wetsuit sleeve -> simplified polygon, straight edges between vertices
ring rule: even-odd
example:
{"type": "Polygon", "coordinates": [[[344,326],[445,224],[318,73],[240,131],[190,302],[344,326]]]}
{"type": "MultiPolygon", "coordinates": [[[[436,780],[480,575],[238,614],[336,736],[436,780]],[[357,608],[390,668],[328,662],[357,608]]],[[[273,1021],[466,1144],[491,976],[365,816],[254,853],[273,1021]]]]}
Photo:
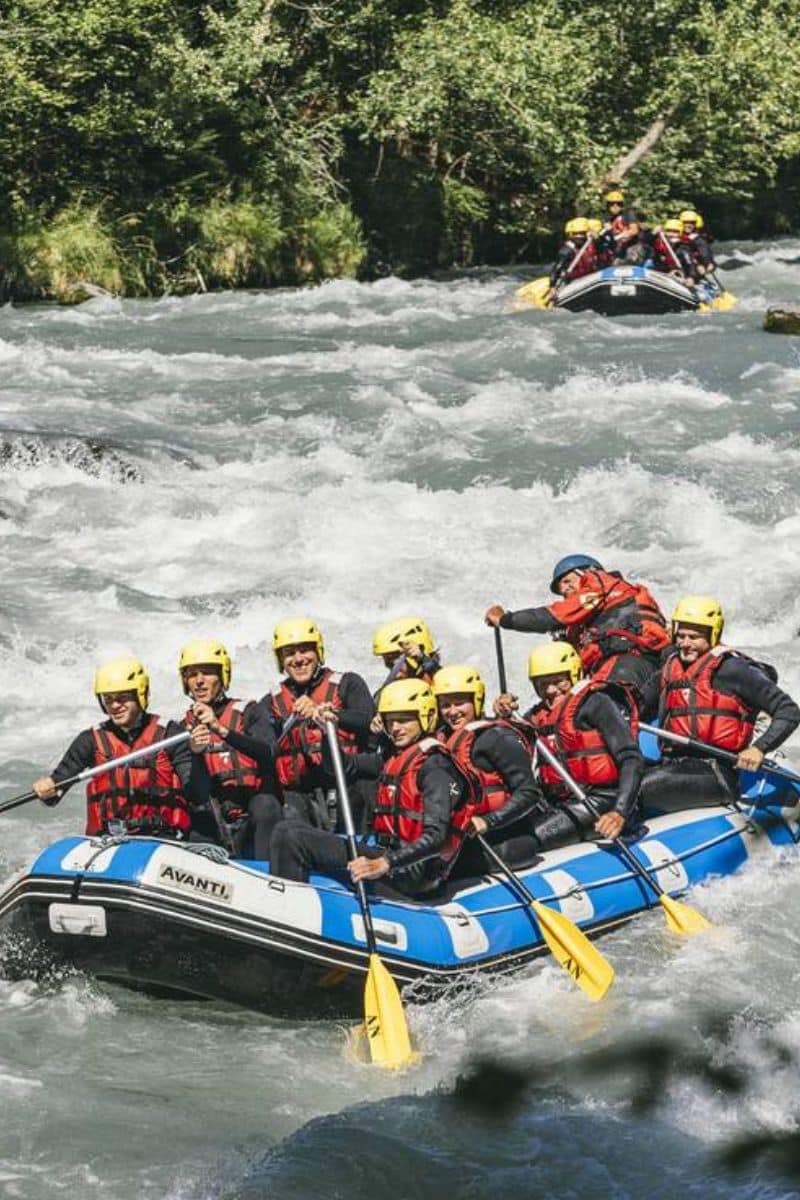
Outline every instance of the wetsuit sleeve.
{"type": "MultiPolygon", "coordinates": [[[[58,764],[49,774],[56,784],[61,784],[63,780],[67,779],[96,764],[95,747],[94,738],[91,730],[84,730],[76,736],[58,764]]],[[[69,790],[69,786],[64,791],[69,790]]]]}
{"type": "Polygon", "coordinates": [[[556,632],[562,629],[563,625],[552,613],[549,607],[543,606],[504,613],[499,623],[502,628],[521,632],[548,633],[556,632]]]}
{"type": "Polygon", "coordinates": [[[601,734],[619,771],[619,779],[614,810],[627,819],[634,808],[644,771],[644,760],[628,723],[612,700],[602,693],[595,693],[587,698],[578,711],[576,719],[576,727],[585,730],[595,729],[601,734]]]}
{"type": "MultiPolygon", "coordinates": [[[[211,781],[203,756],[192,753],[188,740],[170,748],[166,752],[180,781],[185,799],[193,805],[201,806],[207,804],[211,790],[211,781]]],[[[183,724],[170,720],[166,726],[166,737],[188,732],[183,724]]]]}
{"type": "Polygon", "coordinates": [[[256,762],[262,774],[271,772],[274,762],[274,753],[277,740],[273,719],[267,698],[265,698],[257,702],[253,701],[246,705],[243,712],[244,731],[229,731],[225,740],[230,746],[251,758],[256,762]]]}
{"type": "Polygon", "coordinates": [[[550,274],[549,280],[551,287],[555,285],[567,269],[574,256],[575,252],[571,246],[563,245],[559,250],[552,270],[550,274]]]}
{"type": "Polygon", "coordinates": [[[542,802],[542,794],[533,776],[530,756],[515,734],[505,728],[490,728],[480,732],[473,743],[472,758],[476,766],[485,771],[497,771],[512,794],[506,804],[498,810],[480,814],[490,828],[496,828],[522,817],[542,802]]]}
{"type": "Polygon", "coordinates": [[[661,685],[661,668],[652,673],[647,680],[637,687],[639,703],[639,708],[642,719],[648,721],[657,715],[659,706],[661,685]]]}
{"type": "Polygon", "coordinates": [[[728,657],[720,666],[714,675],[714,684],[721,691],[737,696],[755,712],[766,712],[771,718],[771,723],[761,736],[752,743],[766,754],[780,746],[800,724],[800,709],[793,699],[773,682],[767,675],[742,658],[728,657]]]}
{"type": "Polygon", "coordinates": [[[422,834],[415,842],[402,845],[386,852],[386,857],[393,872],[439,854],[449,836],[452,811],[462,792],[464,785],[445,756],[434,752],[419,769],[418,782],[422,792],[424,806],[422,834]]]}
{"type": "Polygon", "coordinates": [[[375,703],[366,683],[359,675],[348,671],[341,676],[340,693],[343,707],[338,714],[338,723],[344,731],[356,734],[364,745],[370,735],[370,724],[376,712],[375,703]]]}

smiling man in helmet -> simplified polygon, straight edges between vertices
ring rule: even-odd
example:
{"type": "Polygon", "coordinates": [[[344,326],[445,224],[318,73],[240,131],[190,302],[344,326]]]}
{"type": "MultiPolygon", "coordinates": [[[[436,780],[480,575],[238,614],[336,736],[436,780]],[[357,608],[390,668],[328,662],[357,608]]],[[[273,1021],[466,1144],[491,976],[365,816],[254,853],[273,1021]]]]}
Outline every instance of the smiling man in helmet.
{"type": "Polygon", "coordinates": [[[232,668],[230,655],[222,642],[210,639],[194,639],[181,649],[178,668],[183,689],[192,702],[181,723],[192,731],[191,748],[201,759],[208,773],[210,794],[219,805],[218,813],[227,828],[220,829],[205,813],[193,813],[193,829],[213,837],[219,834],[226,842],[230,832],[237,852],[244,856],[267,861],[273,828],[283,815],[282,806],[272,790],[274,735],[270,713],[265,704],[253,701],[243,705],[228,695],[232,668]]]}
{"type": "MultiPolygon", "coordinates": [[[[420,896],[436,889],[448,874],[462,844],[469,820],[468,789],[445,747],[433,735],[437,720],[436,698],[428,685],[422,680],[398,680],[386,686],[380,694],[379,708],[387,734],[378,752],[342,756],[347,780],[377,779],[377,793],[371,827],[378,843],[361,842],[358,855],[348,866],[353,881],[387,879],[391,887],[407,895],[420,896]]],[[[273,836],[272,874],[304,883],[312,870],[337,871],[348,867],[346,842],[336,834],[289,820],[278,825],[273,836]]]]}
{"type": "MultiPolygon", "coordinates": [[[[183,838],[189,834],[190,820],[187,798],[201,804],[208,796],[198,775],[188,745],[182,744],[95,777],[87,783],[87,836],[109,832],[109,822],[121,822],[129,832],[183,838]]],[[[45,804],[56,805],[64,792],[58,787],[61,781],[92,767],[182,732],[176,722],[161,723],[161,718],[148,712],[149,678],[142,664],[135,658],[123,657],[101,664],[94,675],[94,692],[107,719],[78,735],[50,775],[37,779],[31,787],[45,804]]]]}
{"type": "Polygon", "coordinates": [[[670,644],[666,622],[658,604],[645,586],[627,581],[620,573],[606,571],[597,559],[585,554],[571,554],[561,559],[554,567],[550,590],[560,598],[550,605],[508,612],[500,605],[492,605],[485,614],[487,624],[524,632],[550,633],[562,636],[578,650],[584,670],[598,681],[606,679],[639,689],[659,667],[661,652],[670,644]]]}
{"type": "MultiPolygon", "coordinates": [[[[366,682],[354,672],[337,673],[326,666],[323,637],[315,622],[305,616],[283,620],[276,626],[273,637],[273,650],[279,670],[284,671],[284,678],[265,698],[272,719],[275,737],[274,770],[289,815],[324,829],[335,829],[338,824],[335,781],[322,759],[323,723],[326,716],[335,716],[341,748],[346,756],[368,749],[375,705],[366,682]]],[[[355,819],[358,827],[367,798],[367,789],[356,789],[354,797],[355,819]]]]}
{"type": "MultiPolygon", "coordinates": [[[[535,858],[538,847],[531,837],[528,817],[535,809],[540,816],[547,808],[532,773],[532,740],[527,737],[523,724],[484,718],[485,685],[478,669],[470,665],[453,665],[441,669],[434,678],[432,688],[437,702],[440,724],[439,736],[469,784],[471,831],[484,836],[510,865],[521,865],[535,858]]],[[[467,839],[455,866],[458,876],[478,875],[494,868],[477,841],[467,839]]]]}
{"type": "MultiPolygon", "coordinates": [[[[718,600],[710,595],[690,595],[680,599],[672,615],[673,648],[659,672],[647,686],[645,700],[651,707],[658,705],[659,723],[664,730],[684,735],[736,754],[738,770],[757,771],[766,755],[782,744],[800,723],[800,709],[790,696],[777,686],[775,669],[721,644],[725,616],[718,600]],[[761,711],[772,717],[768,728],[753,741],[756,718],[761,711]]],[[[649,769],[641,786],[642,804],[664,810],[729,803],[739,798],[739,783],[735,767],[710,755],[663,741],[661,745],[663,761],[649,769]]]]}
{"type": "Polygon", "coordinates": [[[682,241],[683,226],[679,218],[665,220],[663,225],[655,230],[651,241],[652,269],[664,273],[675,275],[682,282],[691,285],[693,281],[692,259],[687,246],[682,241]]]}
{"type": "MultiPolygon", "coordinates": [[[[540,850],[551,849],[586,836],[592,831],[604,837],[617,838],[637,812],[637,797],[645,766],[637,741],[637,709],[632,693],[623,687],[584,678],[582,664],[577,652],[566,643],[555,641],[534,649],[529,656],[528,674],[539,700],[524,716],[577,783],[590,794],[603,815],[597,819],[584,804],[576,800],[554,768],[542,760],[538,768],[538,781],[553,812],[534,821],[533,832],[540,850]]],[[[516,707],[516,697],[503,694],[495,703],[495,711],[509,717],[516,707]]]]}

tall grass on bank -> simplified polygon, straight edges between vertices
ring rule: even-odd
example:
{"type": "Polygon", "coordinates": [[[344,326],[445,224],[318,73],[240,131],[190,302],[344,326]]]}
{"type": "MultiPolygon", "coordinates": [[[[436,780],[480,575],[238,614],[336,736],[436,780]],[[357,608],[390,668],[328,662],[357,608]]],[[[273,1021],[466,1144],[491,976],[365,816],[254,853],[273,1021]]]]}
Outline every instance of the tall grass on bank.
{"type": "Polygon", "coordinates": [[[236,200],[221,195],[203,205],[173,204],[169,210],[115,217],[101,204],[87,205],[79,201],[62,209],[51,221],[29,225],[15,235],[0,236],[0,297],[17,300],[52,300],[75,304],[100,289],[114,295],[135,296],[189,293],[199,291],[307,283],[356,274],[365,257],[366,247],[360,222],[346,204],[334,204],[309,217],[289,216],[287,223],[276,201],[247,197],[236,200]]]}

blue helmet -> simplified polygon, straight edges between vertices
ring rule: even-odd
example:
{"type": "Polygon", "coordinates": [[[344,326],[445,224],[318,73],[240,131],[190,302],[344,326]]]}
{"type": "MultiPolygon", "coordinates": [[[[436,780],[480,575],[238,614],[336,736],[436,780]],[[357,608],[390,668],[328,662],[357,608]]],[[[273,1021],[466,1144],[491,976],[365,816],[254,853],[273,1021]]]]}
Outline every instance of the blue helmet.
{"type": "Polygon", "coordinates": [[[602,564],[593,557],[583,554],[571,554],[558,561],[554,568],[550,588],[553,593],[559,594],[557,584],[565,575],[574,570],[582,570],[590,568],[603,569],[602,564]]]}

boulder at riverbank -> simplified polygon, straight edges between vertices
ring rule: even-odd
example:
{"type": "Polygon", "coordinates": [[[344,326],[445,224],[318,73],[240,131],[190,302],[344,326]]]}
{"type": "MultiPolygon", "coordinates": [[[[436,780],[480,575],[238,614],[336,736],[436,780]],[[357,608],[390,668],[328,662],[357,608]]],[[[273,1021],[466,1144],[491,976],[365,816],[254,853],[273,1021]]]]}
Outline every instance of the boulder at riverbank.
{"type": "Polygon", "coordinates": [[[800,310],[793,310],[773,308],[767,310],[764,320],[764,328],[767,332],[800,335],[800,310]]]}

